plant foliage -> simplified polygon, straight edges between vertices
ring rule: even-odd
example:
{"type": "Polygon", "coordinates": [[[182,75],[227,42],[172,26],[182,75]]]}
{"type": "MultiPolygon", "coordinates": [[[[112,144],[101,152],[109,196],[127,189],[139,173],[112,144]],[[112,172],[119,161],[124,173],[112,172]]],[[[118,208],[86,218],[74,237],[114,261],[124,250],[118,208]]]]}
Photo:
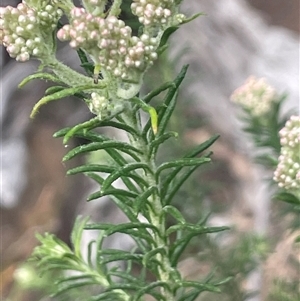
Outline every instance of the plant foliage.
{"type": "Polygon", "coordinates": [[[176,137],[176,133],[167,131],[167,125],[176,104],[178,89],[188,69],[185,65],[172,83],[165,84],[143,97],[130,102],[125,110],[104,120],[94,119],[73,127],[61,130],[53,136],[63,137],[65,143],[73,136],[84,138],[87,143],[76,147],[68,152],[62,160],[67,161],[79,155],[86,155],[99,150],[104,150],[112,159],[106,164],[87,163],[68,171],[69,175],[83,173],[99,184],[99,190],[89,196],[88,201],[96,200],[107,195],[121,209],[128,218],[128,222],[120,224],[93,223],[81,218],[77,218],[72,235],[72,249],[67,246],[52,235],[38,236],[42,244],[34,250],[34,258],[38,260],[38,265],[45,270],[57,269],[75,273],[65,274],[63,278],[57,280],[57,296],[69,290],[86,286],[101,285],[90,300],[143,300],[144,296],[150,295],[156,300],[195,300],[202,291],[220,292],[219,286],[224,282],[199,282],[186,280],[182,278],[178,269],[178,263],[189,242],[193,237],[226,230],[226,227],[207,227],[204,220],[196,224],[190,224],[172,204],[173,197],[188,178],[197,168],[211,161],[208,149],[219,136],[214,136],[188,153],[183,158],[168,161],[156,166],[156,156],[162,144],[168,139],[176,137]],[[157,110],[157,132],[153,131],[153,119],[146,122],[144,127],[141,123],[141,113],[154,97],[166,90],[164,102],[157,110]],[[116,233],[128,234],[134,241],[136,246],[131,250],[102,249],[103,241],[116,233]],[[98,133],[96,130],[104,126],[110,126],[124,131],[128,137],[128,142],[119,141],[98,133]],[[99,238],[89,243],[87,257],[83,258],[81,251],[81,238],[83,230],[99,230],[99,238]],[[172,216],[175,224],[167,225],[168,216],[172,216]],[[139,275],[134,274],[132,269],[138,265],[139,275]],[[155,282],[148,280],[149,273],[156,278],[155,282]],[[117,181],[121,181],[124,188],[120,189],[117,181]],[[141,222],[140,216],[144,217],[147,222],[141,222]],[[121,267],[120,262],[125,263],[125,268],[121,267]]]}

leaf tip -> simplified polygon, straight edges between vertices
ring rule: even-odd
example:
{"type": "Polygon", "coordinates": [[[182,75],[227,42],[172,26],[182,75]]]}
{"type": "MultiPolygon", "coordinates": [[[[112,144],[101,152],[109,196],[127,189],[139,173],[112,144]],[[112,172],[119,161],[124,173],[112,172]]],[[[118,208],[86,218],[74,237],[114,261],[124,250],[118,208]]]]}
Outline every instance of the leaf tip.
{"type": "Polygon", "coordinates": [[[66,146],[70,138],[70,136],[66,135],[65,135],[63,139],[63,144],[66,146]]]}
{"type": "Polygon", "coordinates": [[[65,162],[69,160],[69,156],[65,155],[62,159],[62,162],[65,162]]]}
{"type": "Polygon", "coordinates": [[[34,107],[31,112],[30,115],[30,119],[34,119],[37,113],[38,113],[38,108],[40,107],[35,106],[34,107]]]}

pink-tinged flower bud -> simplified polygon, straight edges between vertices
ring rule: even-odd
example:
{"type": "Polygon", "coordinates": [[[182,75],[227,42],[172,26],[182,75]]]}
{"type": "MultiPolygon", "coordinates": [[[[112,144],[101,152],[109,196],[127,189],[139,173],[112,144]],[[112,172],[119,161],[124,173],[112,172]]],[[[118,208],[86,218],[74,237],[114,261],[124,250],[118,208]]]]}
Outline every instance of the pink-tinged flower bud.
{"type": "Polygon", "coordinates": [[[28,61],[30,57],[30,56],[28,52],[24,52],[22,53],[16,57],[16,60],[22,62],[28,61]]]}
{"type": "Polygon", "coordinates": [[[75,40],[72,40],[70,43],[70,45],[72,48],[76,48],[79,47],[79,43],[75,40]]]}
{"type": "Polygon", "coordinates": [[[94,39],[98,38],[98,34],[96,30],[95,30],[91,32],[90,36],[93,40],[94,39]]]}
{"type": "Polygon", "coordinates": [[[21,48],[16,45],[9,45],[7,48],[8,53],[13,57],[15,57],[20,50],[20,49],[21,48]]]}
{"type": "Polygon", "coordinates": [[[127,51],[126,47],[120,47],[119,49],[119,53],[122,55],[124,55],[128,52],[127,51]]]}
{"type": "Polygon", "coordinates": [[[59,31],[58,29],[57,35],[58,39],[62,41],[67,40],[67,35],[64,29],[60,29],[59,31]]]}

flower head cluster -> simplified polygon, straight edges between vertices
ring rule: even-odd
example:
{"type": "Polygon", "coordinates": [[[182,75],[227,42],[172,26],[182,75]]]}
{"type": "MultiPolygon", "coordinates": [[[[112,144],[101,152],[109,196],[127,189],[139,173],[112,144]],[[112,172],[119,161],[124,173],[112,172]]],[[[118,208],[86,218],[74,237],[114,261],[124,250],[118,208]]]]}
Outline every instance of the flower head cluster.
{"type": "Polygon", "coordinates": [[[280,136],[281,147],[281,153],[279,159],[279,163],[276,170],[274,174],[274,179],[278,184],[279,186],[288,190],[293,190],[297,189],[299,192],[300,186],[300,116],[292,116],[286,123],[285,127],[279,132],[280,136]]]}
{"type": "Polygon", "coordinates": [[[45,38],[49,40],[49,34],[55,29],[58,20],[63,14],[61,10],[52,5],[50,1],[40,1],[40,6],[44,5],[39,10],[34,7],[30,7],[24,0],[23,3],[18,4],[17,8],[9,6],[0,8],[0,43],[5,46],[10,56],[19,61],[27,61],[32,56],[38,57],[43,53],[45,45],[45,38]]]}
{"type": "Polygon", "coordinates": [[[83,8],[74,7],[71,12],[71,23],[66,25],[58,31],[57,35],[60,40],[70,40],[70,46],[74,48],[82,48],[92,57],[95,63],[100,65],[104,71],[109,72],[115,77],[123,79],[131,79],[131,76],[134,71],[143,72],[157,57],[156,51],[157,40],[144,34],[140,37],[131,36],[131,28],[125,25],[123,21],[118,19],[114,16],[110,16],[106,18],[95,16],[89,13],[83,8]]]}
{"type": "Polygon", "coordinates": [[[273,87],[266,82],[264,78],[260,78],[258,79],[252,76],[247,79],[244,85],[235,90],[231,97],[232,101],[240,105],[254,116],[258,117],[263,115],[267,113],[270,109],[274,100],[275,102],[276,92],[273,87]]]}
{"type": "Polygon", "coordinates": [[[146,26],[155,26],[158,24],[164,25],[169,23],[168,21],[172,16],[172,10],[175,6],[174,5],[174,0],[134,0],[131,6],[132,11],[138,18],[140,23],[146,26]]]}

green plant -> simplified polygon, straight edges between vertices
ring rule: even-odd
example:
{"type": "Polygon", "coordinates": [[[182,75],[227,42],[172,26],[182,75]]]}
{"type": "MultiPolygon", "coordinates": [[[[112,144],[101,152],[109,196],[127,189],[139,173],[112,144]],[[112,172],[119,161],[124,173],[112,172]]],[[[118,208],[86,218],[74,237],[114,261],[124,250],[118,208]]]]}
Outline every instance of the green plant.
{"type": "MultiPolygon", "coordinates": [[[[290,215],[294,218],[288,227],[293,231],[300,229],[299,217],[300,207],[300,117],[293,112],[286,114],[282,114],[282,105],[286,99],[285,95],[279,97],[271,86],[267,84],[263,78],[257,79],[251,76],[244,85],[236,90],[232,96],[232,100],[242,106],[243,114],[241,118],[245,124],[244,131],[248,133],[257,149],[262,152],[256,155],[256,161],[268,169],[274,171],[273,181],[270,183],[273,189],[273,199],[279,201],[287,203],[282,215],[290,215]]],[[[274,283],[269,295],[270,300],[299,300],[299,281],[292,279],[275,279],[274,283]]],[[[297,275],[299,271],[299,263],[295,257],[291,256],[293,260],[292,266],[296,271],[297,275]]],[[[300,243],[300,235],[296,237],[295,243],[300,243]]]]}
{"type": "Polygon", "coordinates": [[[241,118],[245,125],[243,129],[251,138],[257,149],[262,152],[255,156],[256,161],[265,167],[269,169],[275,170],[272,184],[278,183],[277,191],[274,194],[274,198],[294,206],[289,208],[296,214],[296,219],[294,228],[299,228],[298,215],[299,211],[300,199],[299,189],[300,185],[300,154],[299,150],[300,144],[300,118],[293,111],[286,114],[282,114],[282,105],[286,99],[286,95],[278,96],[273,87],[267,84],[264,79],[257,79],[251,76],[244,85],[236,90],[232,96],[232,100],[236,103],[240,104],[243,110],[243,114],[241,118]]]}
{"type": "Polygon", "coordinates": [[[37,235],[41,244],[34,249],[33,258],[43,273],[53,270],[63,272],[55,283],[55,295],[61,295],[75,289],[90,286],[90,300],[143,300],[148,295],[159,301],[193,301],[202,291],[220,292],[219,286],[227,280],[214,281],[210,277],[202,281],[192,281],[182,278],[178,266],[181,255],[193,237],[226,230],[228,227],[210,227],[206,225],[206,217],[195,224],[190,224],[171,202],[182,185],[199,166],[209,163],[211,154],[207,149],[218,139],[217,134],[180,158],[157,164],[156,157],[161,145],[169,139],[178,137],[176,133],[167,130],[167,126],[176,104],[178,90],[188,69],[185,65],[176,78],[143,96],[139,93],[145,72],[165,49],[168,38],[180,25],[190,21],[199,14],[188,19],[178,11],[181,0],[149,1],[132,1],[131,10],[141,24],[138,35],[132,35],[132,29],[118,18],[122,1],[116,0],[108,7],[109,1],[93,0],[82,1],[83,7],[74,7],[72,1],[48,0],[25,0],[15,8],[8,6],[0,9],[1,41],[10,55],[20,61],[25,61],[33,57],[41,62],[38,72],[28,77],[21,83],[20,87],[35,79],[51,80],[56,85],[47,89],[44,96],[32,110],[32,118],[41,106],[51,101],[74,95],[84,101],[96,117],[81,124],[58,131],[54,136],[62,137],[65,144],[74,136],[83,138],[88,142],[69,151],[62,160],[67,161],[77,156],[104,149],[112,160],[105,164],[87,163],[68,171],[68,175],[84,173],[99,184],[100,189],[89,197],[88,202],[108,195],[128,218],[128,222],[120,224],[91,223],[87,218],[77,218],[71,236],[71,248],[52,234],[37,235]],[[70,40],[70,46],[76,49],[87,76],[78,73],[61,63],[55,58],[56,34],[60,40],[70,40]],[[102,248],[103,241],[116,233],[122,233],[131,237],[136,246],[131,250],[115,250],[102,248]],[[127,133],[128,142],[119,141],[101,134],[96,129],[106,126],[121,130],[127,133]],[[98,239],[88,244],[86,259],[81,250],[81,238],[84,230],[99,230],[98,239]],[[166,92],[162,102],[156,109],[150,105],[151,101],[162,92],[166,92]],[[149,113],[149,120],[142,125],[141,110],[149,113]],[[62,25],[59,20],[63,14],[68,17],[70,24],[62,25]],[[120,188],[115,184],[115,180],[121,180],[125,188],[120,188]],[[171,226],[166,221],[170,215],[174,222],[171,226]],[[121,267],[120,262],[125,263],[125,268],[121,267]]]}

